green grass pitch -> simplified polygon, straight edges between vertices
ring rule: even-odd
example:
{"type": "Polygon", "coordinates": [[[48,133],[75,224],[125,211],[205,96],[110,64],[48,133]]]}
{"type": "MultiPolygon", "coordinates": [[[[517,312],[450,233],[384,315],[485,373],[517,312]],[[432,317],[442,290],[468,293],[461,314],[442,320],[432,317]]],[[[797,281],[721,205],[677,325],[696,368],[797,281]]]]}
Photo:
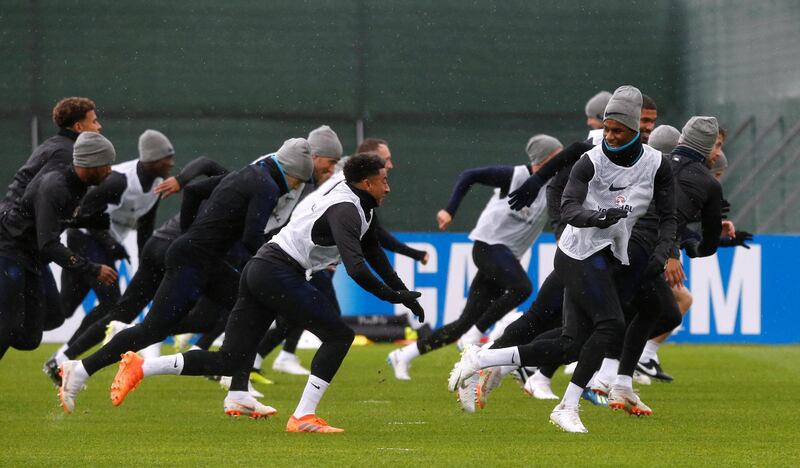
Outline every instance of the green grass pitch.
{"type": "MultiPolygon", "coordinates": [[[[117,366],[106,369],[89,380],[89,388],[79,395],[75,414],[64,415],[57,403],[56,391],[39,368],[55,347],[48,344],[33,352],[10,351],[0,363],[0,466],[197,466],[201,465],[302,466],[407,466],[411,463],[428,466],[800,466],[800,347],[714,346],[666,345],[660,353],[667,369],[677,377],[674,383],[639,387],[642,399],[654,409],[654,416],[640,419],[583,404],[582,418],[590,434],[564,434],[547,422],[554,402],[536,401],[524,395],[510,376],[491,397],[487,408],[475,414],[463,414],[446,387],[447,374],[458,355],[452,346],[415,361],[410,382],[395,381],[384,359],[393,346],[381,345],[353,348],[319,408],[319,415],[347,431],[343,434],[287,434],[283,430],[304,385],[306,378],[269,373],[277,384],[259,388],[268,395],[262,400],[280,410],[272,420],[232,419],[222,413],[223,392],[216,383],[197,377],[155,377],[144,381],[120,408],[112,407],[107,392],[117,366]]],[[[553,385],[557,394],[562,392],[567,380],[560,371],[553,385]]],[[[309,362],[313,352],[300,351],[304,364],[309,362]]]]}

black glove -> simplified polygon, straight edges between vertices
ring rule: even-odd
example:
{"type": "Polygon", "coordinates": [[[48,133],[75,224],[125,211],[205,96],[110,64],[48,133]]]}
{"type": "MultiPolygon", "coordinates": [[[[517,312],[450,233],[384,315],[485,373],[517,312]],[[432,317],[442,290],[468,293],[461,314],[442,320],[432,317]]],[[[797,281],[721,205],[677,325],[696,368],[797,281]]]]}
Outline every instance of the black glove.
{"type": "Polygon", "coordinates": [[[109,229],[110,223],[110,216],[106,213],[102,213],[94,216],[86,216],[78,215],[77,217],[68,219],[64,221],[64,228],[74,228],[76,229],[81,228],[102,230],[109,229]]]}
{"type": "Polygon", "coordinates": [[[396,304],[402,304],[408,308],[419,320],[420,322],[424,322],[424,311],[417,300],[422,294],[416,291],[400,290],[398,291],[394,291],[393,297],[389,298],[389,302],[396,304]]]}
{"type": "Polygon", "coordinates": [[[394,291],[394,294],[388,298],[388,301],[394,304],[404,304],[404,305],[408,302],[416,301],[417,298],[421,297],[421,293],[416,291],[400,290],[398,291],[394,291]]]}
{"type": "Polygon", "coordinates": [[[414,301],[402,303],[416,316],[420,323],[424,323],[425,317],[424,311],[423,309],[417,300],[412,300],[414,301]]]}
{"type": "Polygon", "coordinates": [[[536,199],[541,188],[548,182],[534,172],[516,191],[510,192],[508,202],[512,210],[518,211],[531,205],[536,199]]]}
{"type": "Polygon", "coordinates": [[[745,231],[737,231],[735,238],[725,237],[721,238],[720,245],[726,247],[735,247],[740,246],[748,249],[751,247],[745,243],[753,240],[753,234],[745,231]]]}
{"type": "Polygon", "coordinates": [[[618,208],[612,208],[602,212],[595,213],[590,220],[590,223],[595,227],[603,229],[607,228],[613,225],[623,218],[627,217],[628,213],[626,210],[618,208]]]}
{"type": "Polygon", "coordinates": [[[723,199],[721,203],[721,216],[723,219],[727,219],[729,212],[730,214],[731,204],[727,200],[723,199]]]}

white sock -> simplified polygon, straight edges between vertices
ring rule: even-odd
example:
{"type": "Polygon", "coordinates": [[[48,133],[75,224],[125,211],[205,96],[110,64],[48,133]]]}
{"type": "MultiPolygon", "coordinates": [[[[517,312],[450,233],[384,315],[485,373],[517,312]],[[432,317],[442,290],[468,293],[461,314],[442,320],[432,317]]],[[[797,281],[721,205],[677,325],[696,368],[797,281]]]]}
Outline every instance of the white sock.
{"type": "Polygon", "coordinates": [[[639,361],[643,363],[648,363],[651,359],[655,359],[655,356],[661,344],[652,340],[648,340],[645,346],[639,361]]]}
{"type": "Polygon", "coordinates": [[[419,348],[416,343],[412,343],[400,349],[398,355],[404,362],[409,362],[416,358],[420,356],[419,348]]]}
{"type": "Polygon", "coordinates": [[[564,406],[570,407],[574,407],[578,406],[581,396],[584,390],[583,388],[571,382],[570,382],[566,390],[563,398],[561,402],[564,406]]]}
{"type": "Polygon", "coordinates": [[[63,354],[69,347],[70,346],[66,343],[65,343],[58,349],[56,353],[59,354],[63,354]]]}
{"type": "Polygon", "coordinates": [[[264,359],[260,354],[256,353],[255,360],[254,358],[253,368],[259,370],[261,369],[263,363],[263,359],[264,359]]]}
{"type": "Polygon", "coordinates": [[[54,358],[56,362],[56,364],[60,366],[60,365],[69,360],[69,358],[64,354],[64,350],[63,349],[59,349],[56,353],[54,358]]]}
{"type": "Polygon", "coordinates": [[[184,359],[183,354],[174,354],[152,358],[148,358],[144,360],[142,367],[144,377],[149,377],[155,375],[180,375],[184,366],[184,359]]]}
{"type": "Polygon", "coordinates": [[[604,358],[601,365],[600,369],[595,377],[595,379],[607,384],[611,384],[614,380],[617,374],[619,366],[619,360],[615,359],[604,358]]]}
{"type": "Polygon", "coordinates": [[[81,382],[85,382],[90,377],[83,364],[82,361],[78,361],[78,364],[74,366],[74,369],[73,369],[75,377],[81,381],[81,382]]]}
{"type": "Polygon", "coordinates": [[[479,343],[484,333],[478,329],[476,325],[474,325],[462,336],[465,340],[471,343],[479,343]]]}
{"type": "Polygon", "coordinates": [[[512,347],[497,349],[481,349],[477,354],[479,365],[481,369],[489,367],[502,366],[517,366],[521,365],[518,347],[512,347]]]}
{"type": "Polygon", "coordinates": [[[249,399],[254,398],[248,391],[228,391],[228,392],[227,396],[232,399],[237,400],[245,400],[249,399]]]}
{"type": "Polygon", "coordinates": [[[624,387],[628,389],[632,389],[632,378],[631,376],[623,375],[617,375],[616,379],[615,386],[619,386],[624,387]]]}
{"type": "Polygon", "coordinates": [[[278,355],[276,359],[276,361],[285,360],[294,360],[295,358],[295,354],[287,352],[288,351],[281,350],[278,355]]]}
{"type": "Polygon", "coordinates": [[[300,418],[306,415],[312,414],[316,414],[316,408],[323,395],[328,387],[329,383],[313,375],[310,375],[304,390],[300,401],[296,409],[292,415],[296,418],[300,418]]]}

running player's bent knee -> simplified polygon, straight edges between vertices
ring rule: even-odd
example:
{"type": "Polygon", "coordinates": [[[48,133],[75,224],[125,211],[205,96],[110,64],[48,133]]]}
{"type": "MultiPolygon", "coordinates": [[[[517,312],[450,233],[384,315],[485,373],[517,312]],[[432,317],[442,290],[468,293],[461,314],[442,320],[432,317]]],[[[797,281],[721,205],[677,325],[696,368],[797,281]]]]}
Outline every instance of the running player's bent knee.
{"type": "Polygon", "coordinates": [[[508,287],[508,291],[516,297],[523,301],[531,295],[533,291],[531,282],[525,277],[526,281],[518,281],[512,284],[508,287]]]}
{"type": "Polygon", "coordinates": [[[615,318],[599,322],[596,327],[596,332],[604,336],[608,343],[619,342],[621,343],[624,337],[626,325],[624,320],[615,318]]]}

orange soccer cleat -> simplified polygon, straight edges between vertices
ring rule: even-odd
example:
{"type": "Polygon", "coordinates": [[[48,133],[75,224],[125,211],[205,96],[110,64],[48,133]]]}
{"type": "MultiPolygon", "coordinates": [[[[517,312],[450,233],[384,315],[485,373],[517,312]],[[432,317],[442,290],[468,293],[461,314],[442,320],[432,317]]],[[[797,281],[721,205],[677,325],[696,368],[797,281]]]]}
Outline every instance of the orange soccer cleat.
{"type": "Polygon", "coordinates": [[[133,351],[129,351],[122,355],[118,371],[111,385],[110,397],[113,405],[117,406],[121,405],[129,392],[137,387],[143,378],[143,372],[142,367],[144,360],[133,351]]]}
{"type": "Polygon", "coordinates": [[[293,432],[332,433],[340,433],[345,431],[342,429],[330,426],[326,421],[313,414],[309,414],[299,418],[292,416],[289,420],[286,427],[286,432],[293,432]]]}

